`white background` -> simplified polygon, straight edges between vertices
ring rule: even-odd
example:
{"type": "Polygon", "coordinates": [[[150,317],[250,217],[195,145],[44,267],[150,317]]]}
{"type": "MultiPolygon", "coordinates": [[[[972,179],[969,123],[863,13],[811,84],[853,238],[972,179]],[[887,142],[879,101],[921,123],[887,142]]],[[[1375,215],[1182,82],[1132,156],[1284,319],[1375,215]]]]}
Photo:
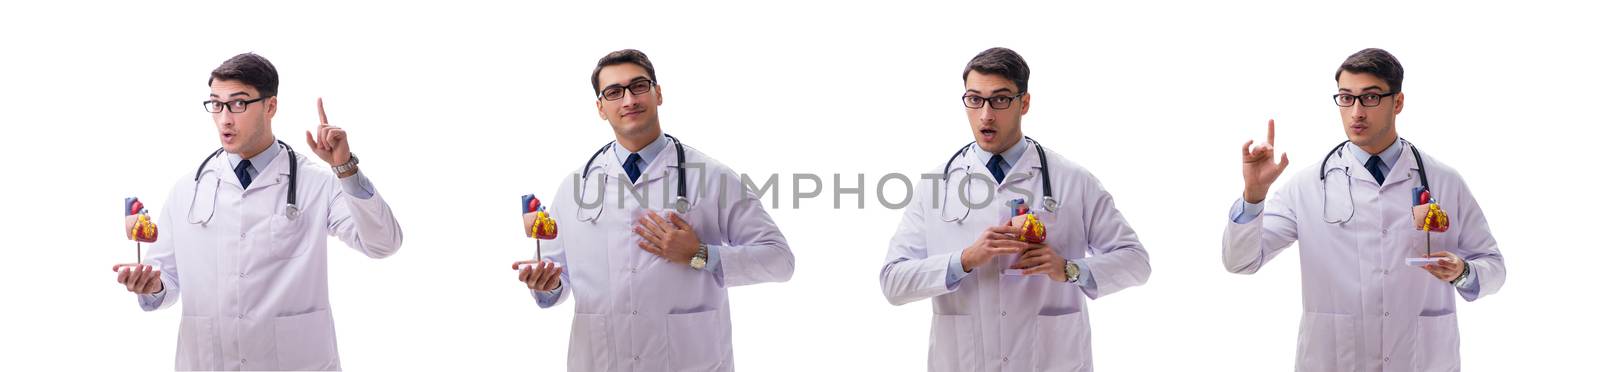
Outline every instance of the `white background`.
{"type": "Polygon", "coordinates": [[[1386,47],[1406,66],[1407,108],[1397,119],[1400,134],[1462,172],[1488,216],[1509,269],[1502,292],[1460,307],[1462,361],[1469,370],[1555,370],[1586,365],[1595,348],[1596,244],[1581,232],[1593,229],[1596,86],[1600,86],[1594,9],[1587,5],[1476,6],[1380,2],[1043,4],[972,1],[946,5],[797,2],[779,5],[553,4],[287,4],[247,1],[179,4],[16,2],[0,5],[0,121],[4,303],[0,308],[0,364],[7,368],[167,370],[172,365],[179,309],[142,313],[108,267],[132,259],[117,210],[124,196],[139,195],[159,214],[168,190],[218,145],[210,116],[201,110],[209,70],[236,53],[254,50],[276,63],[282,78],[275,134],[304,150],[303,131],[316,125],[315,98],[323,96],[332,122],[349,130],[352,147],[405,228],[405,245],[395,257],[372,261],[334,241],[329,253],[332,295],[343,366],[353,370],[468,369],[563,370],[572,304],[540,311],[508,265],[533,253],[512,204],[523,193],[553,194],[559,181],[613,135],[595,111],[588,77],[596,59],[613,49],[640,48],[655,61],[666,104],[660,110],[664,129],[740,171],[760,176],[782,172],[783,206],[770,211],[790,241],[798,266],[791,282],[732,288],[735,354],[742,371],[924,369],[930,311],[927,301],[894,308],[881,295],[876,274],[901,212],[877,206],[833,211],[831,197],[803,200],[797,210],[788,199],[794,172],[837,173],[866,173],[870,188],[883,173],[933,170],[971,137],[959,102],[962,66],[991,45],[1015,48],[1031,63],[1033,103],[1023,131],[1096,173],[1149,250],[1154,274],[1148,283],[1091,303],[1095,358],[1099,370],[1286,370],[1292,367],[1300,305],[1297,250],[1291,249],[1253,276],[1230,275],[1220,264],[1220,238],[1228,206],[1240,192],[1239,145],[1264,136],[1266,119],[1278,119],[1278,147],[1289,153],[1294,171],[1311,165],[1343,137],[1332,95],[1338,62],[1361,47],[1386,47]]]}

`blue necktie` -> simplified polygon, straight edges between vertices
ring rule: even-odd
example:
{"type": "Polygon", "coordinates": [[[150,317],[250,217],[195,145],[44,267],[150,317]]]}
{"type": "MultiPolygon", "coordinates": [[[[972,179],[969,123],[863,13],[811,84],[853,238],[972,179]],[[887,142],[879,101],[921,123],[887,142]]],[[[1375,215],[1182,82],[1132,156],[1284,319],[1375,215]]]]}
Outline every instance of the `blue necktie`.
{"type": "Polygon", "coordinates": [[[636,152],[628,156],[623,164],[623,168],[630,180],[630,182],[635,182],[641,173],[638,164],[642,159],[636,152]]]}
{"type": "Polygon", "coordinates": [[[997,183],[997,184],[1003,182],[1006,173],[1003,167],[1007,164],[1000,155],[993,155],[986,165],[987,168],[993,176],[997,183]]]}
{"type": "Polygon", "coordinates": [[[238,178],[243,188],[247,188],[253,180],[253,178],[248,171],[251,167],[251,163],[248,159],[244,159],[233,169],[238,178]]]}
{"type": "Polygon", "coordinates": [[[1374,178],[1380,186],[1385,182],[1385,174],[1380,170],[1381,160],[1378,156],[1373,156],[1365,163],[1365,167],[1374,178]]]}

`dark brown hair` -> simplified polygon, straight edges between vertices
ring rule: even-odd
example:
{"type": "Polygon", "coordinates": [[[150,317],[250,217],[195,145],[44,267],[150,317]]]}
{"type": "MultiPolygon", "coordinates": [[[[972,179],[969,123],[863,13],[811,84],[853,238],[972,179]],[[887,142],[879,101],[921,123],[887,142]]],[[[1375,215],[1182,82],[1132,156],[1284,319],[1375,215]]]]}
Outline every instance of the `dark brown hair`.
{"type": "Polygon", "coordinates": [[[962,73],[963,82],[965,83],[970,72],[975,71],[984,74],[993,74],[1000,75],[1012,81],[1018,88],[1018,95],[1027,92],[1030,70],[1024,59],[1017,53],[1010,49],[1002,47],[995,47],[982,52],[969,61],[962,73]]]}
{"type": "Polygon", "coordinates": [[[212,71],[208,80],[208,86],[217,80],[226,80],[237,81],[256,88],[262,98],[276,96],[279,80],[278,74],[272,63],[263,57],[253,53],[244,53],[235,56],[225,61],[212,71]]]}
{"type": "Polygon", "coordinates": [[[1349,56],[1340,66],[1335,75],[1336,82],[1344,72],[1371,74],[1383,80],[1389,85],[1391,93],[1401,91],[1404,70],[1397,58],[1385,50],[1377,48],[1368,48],[1357,52],[1349,56]]]}
{"type": "Polygon", "coordinates": [[[656,78],[656,73],[652,63],[644,53],[635,49],[624,49],[609,53],[599,60],[591,76],[591,80],[596,96],[600,93],[601,87],[599,86],[598,77],[601,71],[605,67],[627,63],[634,64],[640,66],[645,70],[647,77],[654,82],[659,82],[656,78]]]}

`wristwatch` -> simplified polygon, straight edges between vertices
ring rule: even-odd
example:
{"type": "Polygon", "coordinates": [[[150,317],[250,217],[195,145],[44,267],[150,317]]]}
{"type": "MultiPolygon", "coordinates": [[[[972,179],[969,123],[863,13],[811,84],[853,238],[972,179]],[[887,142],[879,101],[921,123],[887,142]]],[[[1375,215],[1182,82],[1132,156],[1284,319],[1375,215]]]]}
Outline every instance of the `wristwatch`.
{"type": "Polygon", "coordinates": [[[696,270],[703,270],[707,264],[708,254],[708,247],[703,243],[701,243],[692,259],[688,262],[690,267],[696,270]]]}
{"type": "Polygon", "coordinates": [[[1463,259],[1463,270],[1461,274],[1457,277],[1449,282],[1452,286],[1459,286],[1463,285],[1460,282],[1467,276],[1470,271],[1470,266],[1463,259]]]}
{"type": "Polygon", "coordinates": [[[345,173],[355,168],[359,161],[360,160],[352,153],[350,158],[346,163],[338,165],[333,166],[332,169],[336,175],[345,173]]]}
{"type": "Polygon", "coordinates": [[[1066,274],[1067,282],[1072,283],[1076,283],[1078,280],[1080,272],[1080,268],[1075,262],[1067,259],[1064,270],[1066,274]]]}

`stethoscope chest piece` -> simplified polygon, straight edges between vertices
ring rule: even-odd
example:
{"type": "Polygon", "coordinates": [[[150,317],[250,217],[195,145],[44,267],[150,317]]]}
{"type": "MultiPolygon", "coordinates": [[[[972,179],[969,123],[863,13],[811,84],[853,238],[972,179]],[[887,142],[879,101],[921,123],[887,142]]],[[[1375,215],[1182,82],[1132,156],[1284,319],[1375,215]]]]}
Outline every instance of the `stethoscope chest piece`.
{"type": "Polygon", "coordinates": [[[1047,212],[1055,213],[1059,207],[1059,201],[1052,196],[1045,196],[1043,199],[1043,206],[1047,212]]]}

